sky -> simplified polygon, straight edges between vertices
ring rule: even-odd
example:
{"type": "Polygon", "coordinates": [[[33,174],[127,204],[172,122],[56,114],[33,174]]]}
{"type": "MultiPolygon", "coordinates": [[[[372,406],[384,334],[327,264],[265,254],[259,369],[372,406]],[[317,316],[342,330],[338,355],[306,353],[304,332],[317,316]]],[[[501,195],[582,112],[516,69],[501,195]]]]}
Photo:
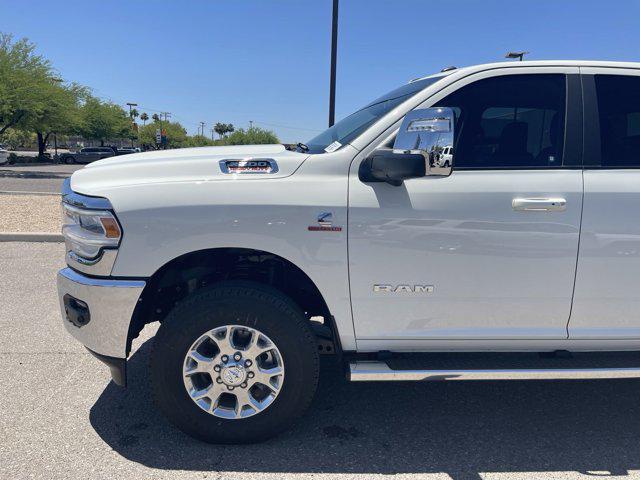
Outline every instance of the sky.
{"type": "MultiPolygon", "coordinates": [[[[65,80],[78,82],[93,89],[95,95],[119,104],[138,102],[140,112],[168,111],[193,134],[204,120],[207,135],[215,122],[233,123],[237,127],[247,127],[250,120],[260,127],[274,130],[283,142],[306,141],[327,127],[332,0],[0,0],[0,31],[31,40],[65,80]]],[[[504,60],[504,54],[511,50],[530,50],[527,59],[584,59],[640,61],[640,0],[596,1],[580,0],[340,0],[337,80],[336,119],[342,118],[377,97],[411,79],[438,71],[447,66],[463,66],[504,60]]]]}

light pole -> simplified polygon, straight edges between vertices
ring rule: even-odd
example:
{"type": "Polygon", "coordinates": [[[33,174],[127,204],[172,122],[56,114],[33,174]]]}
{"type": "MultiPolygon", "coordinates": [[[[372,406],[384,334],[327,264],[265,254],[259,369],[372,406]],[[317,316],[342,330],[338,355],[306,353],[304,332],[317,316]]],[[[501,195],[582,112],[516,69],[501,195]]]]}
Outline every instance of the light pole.
{"type": "MultiPolygon", "coordinates": [[[[164,122],[166,123],[168,118],[171,117],[171,113],[169,112],[160,112],[160,117],[161,119],[163,115],[164,117],[164,122]]],[[[161,133],[161,140],[163,136],[162,133],[162,132],[164,129],[162,121],[160,121],[161,133]]],[[[166,149],[166,143],[168,142],[163,142],[162,144],[162,148],[165,149],[166,149]]],[[[165,139],[166,141],[166,136],[165,139]]]]}
{"type": "Polygon", "coordinates": [[[131,140],[131,145],[132,149],[134,147],[133,130],[134,129],[133,125],[134,121],[132,115],[132,107],[138,106],[138,104],[136,103],[127,102],[127,104],[129,107],[129,112],[130,118],[132,123],[131,124],[132,133],[131,140]]]}
{"type": "Polygon", "coordinates": [[[331,50],[330,71],[330,82],[329,105],[329,128],[335,123],[335,104],[336,82],[337,45],[338,35],[338,14],[339,0],[333,0],[332,25],[331,50]]]}

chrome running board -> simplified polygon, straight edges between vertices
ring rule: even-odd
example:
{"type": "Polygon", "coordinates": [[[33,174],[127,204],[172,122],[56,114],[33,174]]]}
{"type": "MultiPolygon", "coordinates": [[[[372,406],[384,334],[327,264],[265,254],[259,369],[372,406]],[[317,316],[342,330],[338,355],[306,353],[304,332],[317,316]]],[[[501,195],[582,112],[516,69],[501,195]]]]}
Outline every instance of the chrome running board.
{"type": "Polygon", "coordinates": [[[475,380],[550,380],[640,378],[640,368],[573,368],[559,369],[555,368],[525,369],[493,369],[473,370],[469,369],[399,370],[393,370],[386,363],[378,361],[351,361],[349,367],[348,379],[353,382],[362,381],[452,381],[475,380]]]}

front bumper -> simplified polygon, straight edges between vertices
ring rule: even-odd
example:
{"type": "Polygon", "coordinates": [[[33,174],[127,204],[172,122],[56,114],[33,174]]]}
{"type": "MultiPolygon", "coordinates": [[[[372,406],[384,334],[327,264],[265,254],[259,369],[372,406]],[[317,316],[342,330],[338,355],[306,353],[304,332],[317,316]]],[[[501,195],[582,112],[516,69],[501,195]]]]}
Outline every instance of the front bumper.
{"type": "Polygon", "coordinates": [[[147,282],[138,280],[98,279],[83,275],[69,268],[58,271],[57,286],[63,321],[66,330],[87,348],[99,357],[110,357],[116,359],[127,359],[127,341],[130,322],[136,305],[147,282]]]}

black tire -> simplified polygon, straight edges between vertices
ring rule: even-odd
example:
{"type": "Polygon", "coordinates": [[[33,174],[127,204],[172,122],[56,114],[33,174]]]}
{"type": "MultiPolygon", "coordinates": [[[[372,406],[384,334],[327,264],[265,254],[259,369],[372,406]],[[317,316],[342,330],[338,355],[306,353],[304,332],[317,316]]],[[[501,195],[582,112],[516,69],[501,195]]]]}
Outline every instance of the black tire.
{"type": "Polygon", "coordinates": [[[319,376],[319,359],[316,339],[304,314],[296,304],[278,291],[267,286],[250,282],[225,282],[204,290],[196,292],[174,308],[162,323],[155,338],[153,351],[151,355],[151,377],[154,396],[158,407],[169,420],[185,433],[206,442],[224,444],[253,443],[263,441],[285,430],[306,411],[312,400],[316,390],[319,376]],[[267,408],[252,416],[240,419],[226,419],[215,416],[198,407],[189,396],[183,383],[182,370],[186,353],[193,343],[208,330],[225,325],[241,325],[259,330],[273,341],[282,355],[285,371],[284,380],[279,394],[267,408]]]}
{"type": "Polygon", "coordinates": [[[66,156],[65,159],[64,158],[66,164],[76,164],[75,159],[74,157],[69,155],[70,156],[66,156]]]}

